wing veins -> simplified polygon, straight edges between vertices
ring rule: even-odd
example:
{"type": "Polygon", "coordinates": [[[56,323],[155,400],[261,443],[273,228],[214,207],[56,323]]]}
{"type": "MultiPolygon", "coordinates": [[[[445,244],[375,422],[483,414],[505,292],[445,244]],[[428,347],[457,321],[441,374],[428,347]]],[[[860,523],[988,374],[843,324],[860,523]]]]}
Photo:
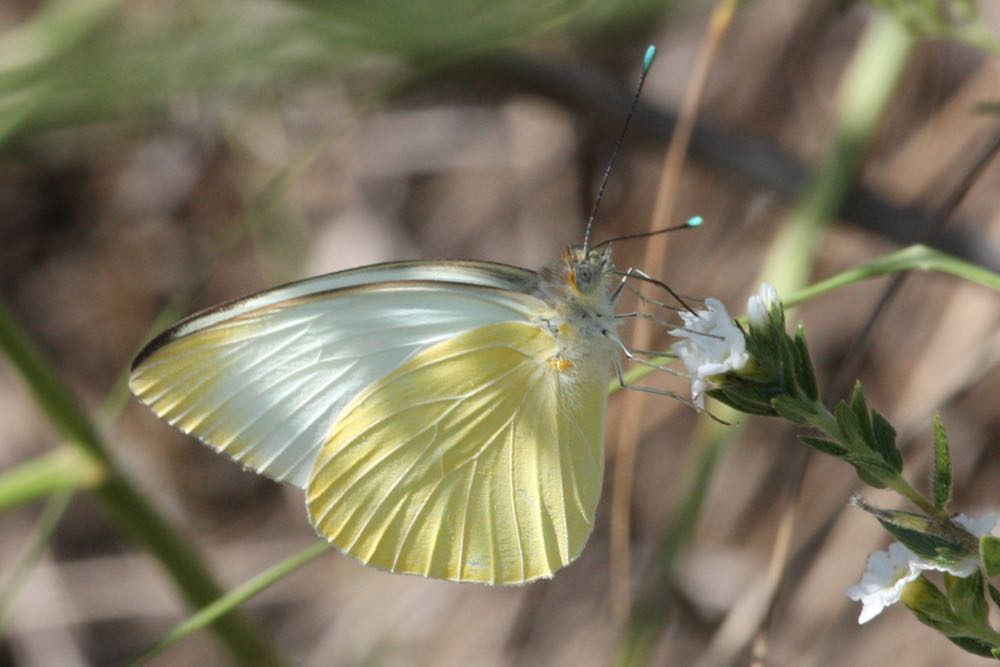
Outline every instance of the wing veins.
{"type": "Polygon", "coordinates": [[[517,408],[512,413],[509,422],[508,436],[509,458],[510,492],[511,507],[515,536],[521,563],[521,576],[522,582],[526,577],[526,565],[525,558],[521,536],[521,529],[517,514],[517,508],[514,483],[515,482],[514,469],[514,444],[516,432],[514,425],[518,416],[531,392],[529,391],[522,396],[517,408]]]}
{"type": "MultiPolygon", "coordinates": [[[[547,525],[556,539],[560,538],[549,509],[543,502],[546,497],[544,493],[543,488],[541,472],[543,468],[543,463],[541,455],[542,449],[547,443],[536,442],[535,455],[537,491],[539,500],[538,504],[539,526],[542,530],[543,544],[544,548],[544,526],[547,525]]],[[[537,414],[536,423],[541,423],[542,419],[547,416],[551,419],[554,412],[550,410],[543,414],[541,401],[536,401],[531,404],[537,414]]],[[[553,568],[547,548],[544,550],[546,563],[550,571],[559,568],[553,568]]],[[[565,549],[560,551],[569,554],[568,541],[568,528],[562,538],[565,544],[565,549]]],[[[556,433],[556,448],[561,439],[558,430],[558,418],[551,420],[555,423],[556,433]]],[[[547,394],[546,406],[548,406],[552,398],[550,390],[547,394]]],[[[566,511],[564,497],[563,502],[563,510],[564,517],[566,511]]],[[[535,392],[542,391],[536,388],[535,392]]]]}
{"type": "MultiPolygon", "coordinates": [[[[351,363],[341,369],[329,379],[313,390],[304,398],[299,400],[297,404],[283,416],[285,421],[289,421],[303,410],[313,404],[320,395],[324,393],[344,376],[356,367],[357,363],[351,363]]],[[[323,410],[318,410],[316,415],[300,426],[296,435],[291,438],[260,466],[263,468],[267,468],[278,459],[292,442],[312,427],[319,419],[325,415],[323,410]]],[[[257,438],[262,441],[270,437],[283,425],[282,421],[277,421],[257,438]]]]}
{"type": "MultiPolygon", "coordinates": [[[[192,428],[196,428],[202,424],[209,415],[217,412],[221,406],[235,399],[235,397],[254,387],[249,383],[242,383],[232,390],[223,395],[213,402],[210,408],[204,408],[205,417],[198,421],[192,428]]],[[[263,362],[277,354],[299,339],[305,332],[297,332],[296,335],[288,337],[272,350],[269,350],[266,354],[247,365],[245,370],[248,372],[259,366],[263,362]]],[[[310,351],[313,348],[305,348],[310,351]]]]}
{"type": "MultiPolygon", "coordinates": [[[[394,559],[393,566],[394,570],[400,554],[404,548],[413,528],[424,510],[427,504],[441,483],[454,472],[457,468],[446,474],[439,477],[434,483],[431,490],[420,506],[404,532],[397,555],[394,559]]],[[[505,428],[510,425],[511,420],[508,420],[503,427],[497,430],[490,439],[491,441],[497,439],[505,428]]],[[[422,458],[427,449],[419,455],[422,458]]],[[[432,438],[431,444],[434,443],[432,438]]],[[[463,465],[469,461],[465,461],[463,465]]]]}
{"type": "Polygon", "coordinates": [[[459,579],[464,578],[465,567],[466,563],[465,556],[468,517],[472,488],[474,483],[476,470],[478,465],[478,458],[471,459],[472,463],[466,490],[466,497],[462,519],[462,527],[460,532],[458,569],[458,575],[459,579]]]}
{"type": "MultiPolygon", "coordinates": [[[[443,401],[453,402],[438,418],[436,423],[447,417],[458,405],[461,401],[482,392],[517,370],[515,366],[488,382],[478,386],[466,394],[439,398],[409,405],[404,410],[428,406],[443,401]]],[[[365,429],[352,438],[352,442],[356,441],[384,423],[388,420],[398,415],[402,410],[383,416],[367,425],[365,429]]],[[[335,454],[328,457],[313,474],[314,478],[325,470],[327,466],[331,464],[336,456],[335,454]]],[[[399,447],[406,444],[408,440],[394,447],[372,465],[376,467],[389,456],[397,451],[399,447]]],[[[432,364],[428,364],[419,368],[430,367],[432,364]]],[[[418,434],[423,432],[426,428],[418,432],[418,434]]]]}
{"type": "MultiPolygon", "coordinates": [[[[282,385],[287,384],[290,380],[304,371],[311,370],[304,367],[290,369],[285,375],[277,375],[277,379],[273,379],[266,385],[253,388],[256,394],[262,396],[271,393],[275,388],[284,390],[279,394],[271,397],[270,404],[263,409],[258,408],[252,418],[244,423],[220,446],[225,449],[238,439],[252,427],[278,408],[282,406],[287,398],[299,391],[303,384],[307,382],[312,378],[306,377],[301,379],[293,386],[282,388],[282,385]]],[[[258,444],[264,440],[265,436],[273,432],[275,428],[282,426],[284,421],[288,419],[289,415],[283,415],[281,420],[275,420],[275,425],[258,438],[258,444]]],[[[202,437],[207,438],[221,426],[221,420],[203,431],[202,437]]],[[[210,415],[206,414],[196,425],[200,426],[210,415]]],[[[218,404],[213,411],[213,414],[219,412],[223,404],[218,404]]],[[[246,384],[240,389],[240,393],[248,389],[250,385],[246,384]]],[[[235,399],[227,399],[226,403],[235,399]]]]}
{"type": "Polygon", "coordinates": [[[252,336],[244,336],[233,339],[225,339],[209,344],[201,344],[196,347],[180,353],[174,353],[169,359],[157,359],[160,352],[184,341],[194,334],[207,331],[222,331],[235,328],[245,324],[252,323],[254,319],[246,318],[224,321],[208,327],[194,331],[172,340],[146,360],[140,366],[143,370],[154,369],[165,364],[175,364],[196,353],[211,352],[230,347],[234,353],[242,350],[267,338],[283,338],[286,330],[309,322],[322,316],[322,314],[317,314],[310,317],[286,323],[276,323],[262,320],[262,324],[268,327],[263,330],[259,330],[252,336]]]}
{"type": "MultiPolygon", "coordinates": [[[[559,438],[560,460],[560,472],[562,472],[562,463],[564,459],[567,462],[571,480],[570,488],[573,490],[573,504],[583,519],[589,524],[591,519],[580,496],[580,487],[576,468],[573,464],[572,454],[568,449],[570,444],[559,438]],[[565,450],[565,458],[562,452],[565,450]]],[[[563,480],[563,488],[564,504],[566,501],[566,494],[567,488],[565,480],[563,480]]],[[[581,436],[583,431],[578,429],[581,436]]]]}

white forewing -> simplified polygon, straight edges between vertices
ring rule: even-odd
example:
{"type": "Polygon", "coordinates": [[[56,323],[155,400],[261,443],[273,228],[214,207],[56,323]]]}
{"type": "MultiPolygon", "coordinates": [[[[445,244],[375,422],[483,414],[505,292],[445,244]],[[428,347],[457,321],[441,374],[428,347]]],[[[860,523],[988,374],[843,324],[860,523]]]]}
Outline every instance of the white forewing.
{"type": "Polygon", "coordinates": [[[316,455],[344,407],[367,386],[396,369],[423,348],[474,328],[503,321],[527,320],[545,306],[543,301],[523,292],[533,283],[534,273],[512,267],[475,262],[409,263],[376,266],[307,280],[244,299],[185,320],[153,341],[137,358],[129,385],[139,398],[164,419],[259,472],[304,488],[316,455]]]}

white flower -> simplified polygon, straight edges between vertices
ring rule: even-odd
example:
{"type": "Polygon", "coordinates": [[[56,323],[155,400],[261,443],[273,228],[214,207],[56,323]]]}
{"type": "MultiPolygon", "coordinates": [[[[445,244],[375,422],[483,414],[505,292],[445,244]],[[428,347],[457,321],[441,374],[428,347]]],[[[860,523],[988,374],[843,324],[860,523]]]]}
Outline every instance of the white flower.
{"type": "Polygon", "coordinates": [[[859,624],[864,624],[879,614],[887,607],[899,601],[902,591],[906,584],[918,577],[922,569],[919,565],[921,559],[906,546],[898,542],[893,542],[887,551],[876,551],[869,556],[866,569],[859,583],[847,589],[847,596],[853,600],[862,602],[863,606],[859,619],[859,624]]]}
{"type": "MultiPolygon", "coordinates": [[[[969,577],[976,572],[981,565],[980,554],[972,554],[953,564],[945,565],[924,559],[899,542],[893,542],[887,551],[876,551],[869,557],[866,570],[858,584],[847,589],[848,597],[864,605],[858,621],[863,624],[875,617],[884,609],[898,601],[905,585],[919,576],[922,571],[933,570],[945,572],[961,578],[969,577]]],[[[979,518],[970,518],[961,513],[952,519],[978,538],[990,534],[997,521],[997,513],[989,513],[979,518]]]]}
{"type": "Polygon", "coordinates": [[[671,345],[671,349],[683,362],[692,376],[692,398],[697,405],[704,406],[704,393],[708,386],[708,380],[712,377],[729,371],[742,369],[749,360],[743,333],[735,324],[722,303],[713,297],[705,300],[706,309],[693,314],[684,310],[679,313],[685,324],[683,329],[669,330],[670,335],[687,339],[671,345]]]}
{"type": "Polygon", "coordinates": [[[747,308],[748,320],[751,327],[760,328],[767,326],[769,323],[769,311],[775,310],[781,308],[781,301],[777,291],[773,286],[768,283],[762,283],[757,294],[752,296],[748,299],[747,308]]]}

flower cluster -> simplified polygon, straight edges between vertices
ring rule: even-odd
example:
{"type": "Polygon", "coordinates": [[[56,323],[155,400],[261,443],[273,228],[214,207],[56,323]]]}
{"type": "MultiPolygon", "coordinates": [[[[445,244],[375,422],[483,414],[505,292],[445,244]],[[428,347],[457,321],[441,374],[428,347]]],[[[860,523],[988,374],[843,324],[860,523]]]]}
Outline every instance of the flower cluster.
{"type": "Polygon", "coordinates": [[[859,622],[864,624],[900,600],[920,619],[968,652],[1000,659],[1000,633],[992,628],[989,618],[989,602],[1000,608],[1000,590],[988,583],[988,578],[1000,575],[1000,538],[990,534],[998,518],[994,513],[976,519],[960,514],[953,517],[949,505],[952,493],[950,446],[940,418],[934,419],[934,454],[929,497],[916,490],[902,477],[903,457],[896,443],[896,432],[884,416],[870,407],[859,382],[850,400],[839,402],[832,411],[820,400],[816,378],[801,324],[793,337],[787,333],[782,302],[774,287],[765,284],[748,300],[746,329],[731,319],[724,305],[716,299],[706,299],[704,310],[680,313],[685,325],[669,332],[681,340],[671,347],[689,370],[693,400],[702,407],[706,395],[742,413],[782,418],[814,430],[812,435],[799,435],[800,440],[821,453],[833,456],[853,466],[862,482],[874,488],[894,490],[918,507],[918,512],[875,508],[856,497],[854,504],[874,516],[896,540],[886,550],[872,553],[861,581],[847,590],[847,596],[863,604],[859,622]],[[942,591],[924,574],[937,571],[945,583],[942,591]]]}
{"type": "Polygon", "coordinates": [[[785,407],[814,402],[818,396],[814,374],[801,327],[793,339],[786,334],[782,303],[774,286],[764,283],[757,294],[750,297],[747,304],[749,328],[747,332],[730,317],[722,302],[711,298],[705,300],[706,309],[680,313],[684,327],[669,331],[671,335],[685,339],[672,345],[672,351],[685,364],[692,379],[692,398],[699,406],[703,405],[704,395],[709,395],[743,413],[768,416],[781,416],[785,407]]]}
{"type": "Polygon", "coordinates": [[[700,407],[704,407],[704,393],[713,379],[721,379],[726,373],[743,369],[750,358],[746,350],[746,340],[743,332],[729,315],[725,306],[717,299],[709,298],[705,300],[706,309],[695,312],[681,311],[680,315],[685,327],[668,331],[671,335],[686,339],[672,345],[671,349],[684,363],[692,377],[692,400],[700,407]]]}
{"type": "MultiPolygon", "coordinates": [[[[942,571],[960,578],[970,577],[980,569],[982,562],[980,556],[970,554],[955,563],[947,564],[922,557],[900,542],[893,542],[886,551],[876,551],[869,556],[866,569],[859,583],[847,589],[846,593],[850,599],[861,602],[863,606],[859,618],[861,624],[868,622],[889,606],[899,601],[907,584],[920,576],[922,572],[930,570],[942,571]]],[[[961,513],[953,520],[977,538],[981,538],[991,533],[997,521],[996,513],[990,513],[979,518],[970,518],[961,513]]]]}

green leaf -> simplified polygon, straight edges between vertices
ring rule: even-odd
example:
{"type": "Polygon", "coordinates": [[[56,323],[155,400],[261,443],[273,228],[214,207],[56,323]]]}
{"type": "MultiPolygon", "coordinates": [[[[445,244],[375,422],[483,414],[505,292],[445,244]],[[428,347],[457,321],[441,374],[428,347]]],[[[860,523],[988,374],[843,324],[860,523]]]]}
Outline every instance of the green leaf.
{"type": "Polygon", "coordinates": [[[867,485],[877,489],[882,489],[887,488],[888,482],[884,474],[872,470],[855,463],[854,465],[859,478],[867,485]]]}
{"type": "Polygon", "coordinates": [[[804,443],[823,453],[842,459],[846,458],[848,452],[844,448],[832,441],[826,439],[808,436],[798,435],[799,439],[804,443]]]}
{"type": "Polygon", "coordinates": [[[895,442],[896,431],[884,416],[876,410],[871,410],[872,422],[876,449],[880,454],[882,458],[897,474],[901,472],[903,467],[902,455],[895,442]]]}
{"type": "Polygon", "coordinates": [[[735,387],[717,387],[706,392],[707,395],[715,399],[739,412],[754,415],[776,417],[776,413],[770,404],[769,397],[764,396],[762,401],[750,391],[745,391],[735,387]]]}
{"type": "Polygon", "coordinates": [[[794,341],[797,353],[799,373],[798,378],[798,385],[809,399],[815,401],[819,401],[819,392],[814,369],[808,349],[804,334],[804,327],[800,324],[797,329],[794,341]]]}
{"type": "Polygon", "coordinates": [[[860,381],[856,386],[850,405],[842,400],[835,409],[835,416],[847,449],[852,452],[852,463],[858,467],[859,475],[867,483],[881,489],[902,470],[902,456],[895,444],[895,432],[891,425],[881,414],[868,408],[860,381]]]}
{"type": "Polygon", "coordinates": [[[860,426],[857,422],[855,414],[847,403],[842,400],[837,405],[834,412],[837,421],[837,425],[849,449],[857,450],[864,447],[864,443],[860,426]]]}
{"type": "Polygon", "coordinates": [[[811,424],[810,420],[815,414],[815,408],[810,404],[805,402],[800,399],[788,396],[778,396],[771,399],[771,404],[778,415],[795,423],[806,425],[811,424]]]}
{"type": "Polygon", "coordinates": [[[849,451],[846,459],[848,463],[854,466],[861,480],[870,486],[881,489],[889,486],[898,475],[895,471],[879,458],[866,454],[858,455],[849,451]]]}
{"type": "Polygon", "coordinates": [[[980,554],[986,569],[987,575],[991,577],[997,576],[1000,572],[1000,538],[990,535],[984,535],[980,541],[980,554]]]}
{"type": "Polygon", "coordinates": [[[780,354],[781,370],[783,386],[786,394],[791,393],[796,384],[796,359],[797,353],[794,342],[782,331],[780,343],[778,350],[780,354]]]}
{"type": "Polygon", "coordinates": [[[996,606],[1000,607],[1000,591],[996,587],[991,584],[987,583],[987,589],[991,598],[996,606]]]}
{"type": "Polygon", "coordinates": [[[951,462],[948,439],[940,415],[934,415],[934,457],[932,477],[933,495],[935,507],[940,510],[945,510],[951,497],[952,487],[951,462]]]}
{"type": "Polygon", "coordinates": [[[977,571],[968,577],[958,577],[945,573],[944,578],[946,592],[951,606],[958,616],[967,620],[974,620],[976,625],[982,626],[988,624],[988,607],[985,596],[984,583],[981,571],[977,571]]]}
{"type": "Polygon", "coordinates": [[[966,636],[947,636],[948,639],[966,651],[984,657],[997,657],[993,651],[998,650],[992,645],[985,641],[977,638],[966,636]]]}
{"type": "Polygon", "coordinates": [[[923,558],[944,565],[949,565],[955,563],[971,554],[971,546],[966,542],[967,533],[950,522],[943,522],[920,513],[881,509],[868,504],[856,498],[854,504],[875,517],[894,537],[923,558]]]}
{"type": "Polygon", "coordinates": [[[860,434],[863,441],[868,448],[874,451],[879,451],[876,440],[870,414],[860,381],[856,383],[851,406],[856,422],[860,430],[860,434]]]}
{"type": "Polygon", "coordinates": [[[961,634],[964,629],[961,619],[957,618],[949,605],[947,597],[930,581],[922,575],[906,585],[903,590],[900,599],[917,617],[921,622],[939,631],[948,636],[961,634]]]}

